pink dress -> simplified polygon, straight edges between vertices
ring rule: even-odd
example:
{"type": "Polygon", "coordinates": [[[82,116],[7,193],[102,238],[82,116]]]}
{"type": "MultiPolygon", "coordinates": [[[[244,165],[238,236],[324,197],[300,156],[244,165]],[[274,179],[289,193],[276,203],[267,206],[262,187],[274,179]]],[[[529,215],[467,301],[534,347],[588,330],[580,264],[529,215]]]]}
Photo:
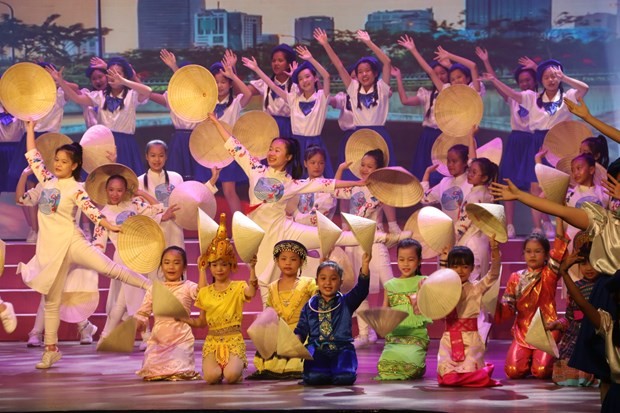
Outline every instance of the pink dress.
{"type": "MultiPolygon", "coordinates": [[[[136,374],[148,381],[161,380],[191,380],[200,379],[200,375],[195,370],[194,344],[195,340],[190,326],[184,322],[176,321],[170,317],[162,317],[156,316],[152,332],[147,344],[142,367],[136,374]]],[[[188,313],[197,296],[197,283],[186,281],[167,282],[163,283],[181,303],[188,313]]],[[[152,289],[149,288],[140,308],[134,317],[146,323],[152,311],[152,289]]]]}

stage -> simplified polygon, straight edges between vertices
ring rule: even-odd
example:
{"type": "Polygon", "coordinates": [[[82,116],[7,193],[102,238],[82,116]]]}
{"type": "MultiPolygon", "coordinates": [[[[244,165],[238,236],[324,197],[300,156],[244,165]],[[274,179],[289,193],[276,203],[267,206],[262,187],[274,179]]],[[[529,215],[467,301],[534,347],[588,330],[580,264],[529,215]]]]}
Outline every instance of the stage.
{"type": "MultiPolygon", "coordinates": [[[[506,379],[503,370],[503,361],[509,342],[504,340],[494,340],[490,343],[486,361],[495,364],[494,378],[501,380],[504,386],[486,389],[439,388],[436,378],[436,359],[438,340],[432,340],[427,357],[427,371],[423,379],[414,381],[382,382],[375,381],[376,367],[383,345],[381,340],[369,348],[358,350],[359,365],[357,382],[352,386],[305,387],[296,381],[245,381],[235,385],[207,385],[204,381],[182,382],[145,382],[133,373],[141,367],[143,355],[137,348],[131,354],[95,353],[95,345],[81,345],[77,342],[60,342],[63,358],[49,370],[37,370],[33,367],[40,360],[42,348],[26,348],[25,342],[0,342],[0,364],[2,371],[0,378],[0,411],[110,411],[139,410],[144,411],[257,410],[296,409],[342,411],[346,410],[361,411],[398,410],[448,412],[582,412],[596,412],[600,410],[599,393],[597,388],[572,388],[556,386],[551,381],[506,379]]],[[[247,340],[249,365],[244,377],[255,371],[252,362],[255,347],[247,340]]],[[[200,370],[202,340],[197,340],[195,347],[197,369],[200,370]]]]}

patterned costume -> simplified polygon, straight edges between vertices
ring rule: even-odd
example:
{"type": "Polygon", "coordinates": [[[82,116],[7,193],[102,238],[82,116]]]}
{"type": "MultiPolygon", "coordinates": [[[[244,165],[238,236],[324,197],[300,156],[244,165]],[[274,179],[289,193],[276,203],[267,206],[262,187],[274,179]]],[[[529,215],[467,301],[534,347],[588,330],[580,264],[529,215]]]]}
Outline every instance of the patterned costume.
{"type": "MultiPolygon", "coordinates": [[[[495,323],[516,317],[512,330],[514,339],[508,351],[505,364],[505,372],[508,377],[514,379],[525,377],[529,372],[537,378],[545,379],[550,378],[552,373],[553,357],[546,353],[533,347],[525,342],[525,337],[531,322],[538,308],[541,309],[544,324],[557,320],[555,298],[557,287],[559,264],[566,250],[567,241],[557,237],[551,251],[548,266],[535,270],[528,269],[513,273],[508,280],[504,294],[495,314],[495,323]]],[[[558,331],[553,331],[554,339],[558,339],[558,331]]]]}
{"type": "MultiPolygon", "coordinates": [[[[144,356],[142,367],[136,374],[142,377],[147,381],[164,380],[174,381],[179,380],[191,380],[200,379],[200,375],[195,371],[194,344],[195,339],[190,326],[182,321],[176,321],[171,317],[156,316],[155,321],[144,356]]],[[[189,313],[197,294],[197,284],[191,281],[182,281],[164,282],[164,284],[181,303],[185,309],[189,313]]],[[[152,311],[152,292],[149,288],[143,302],[135,317],[146,324],[152,311]]]]}
{"type": "Polygon", "coordinates": [[[406,380],[419,378],[424,375],[426,368],[425,361],[429,343],[429,338],[426,325],[433,321],[421,315],[414,314],[410,296],[418,292],[420,282],[427,277],[416,275],[408,278],[395,278],[390,280],[384,285],[388,300],[388,306],[395,309],[408,312],[408,316],[390,333],[385,338],[385,345],[377,366],[378,372],[377,380],[406,380]]]}

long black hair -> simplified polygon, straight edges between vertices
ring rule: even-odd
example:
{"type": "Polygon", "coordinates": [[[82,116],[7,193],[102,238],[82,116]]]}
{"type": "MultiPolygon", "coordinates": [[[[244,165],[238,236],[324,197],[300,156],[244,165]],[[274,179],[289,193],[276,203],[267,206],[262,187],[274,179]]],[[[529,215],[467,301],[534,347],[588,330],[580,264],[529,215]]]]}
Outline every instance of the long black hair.
{"type": "Polygon", "coordinates": [[[77,166],[72,172],[72,176],[76,181],[80,181],[83,159],[83,150],[81,145],[77,142],[72,142],[74,143],[62,145],[56,149],[55,154],[56,154],[60,151],[66,152],[73,163],[77,164],[77,166]]]}

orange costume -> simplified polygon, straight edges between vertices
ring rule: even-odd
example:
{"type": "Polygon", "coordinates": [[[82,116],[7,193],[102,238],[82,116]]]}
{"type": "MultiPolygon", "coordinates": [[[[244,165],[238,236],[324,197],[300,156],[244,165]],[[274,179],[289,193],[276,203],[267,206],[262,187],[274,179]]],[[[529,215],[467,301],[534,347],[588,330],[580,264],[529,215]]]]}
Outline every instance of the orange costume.
{"type": "MultiPolygon", "coordinates": [[[[546,379],[551,377],[554,358],[550,355],[529,345],[524,341],[531,322],[538,308],[540,308],[545,324],[557,320],[555,297],[557,288],[559,264],[566,250],[568,240],[557,237],[554,243],[548,264],[541,269],[533,270],[529,268],[511,274],[501,301],[498,304],[494,322],[498,323],[513,318],[516,313],[516,318],[512,328],[513,340],[508,350],[505,363],[505,372],[508,378],[515,379],[524,378],[530,372],[535,378],[546,379]]],[[[553,331],[554,338],[559,341],[559,331],[553,331]]]]}

